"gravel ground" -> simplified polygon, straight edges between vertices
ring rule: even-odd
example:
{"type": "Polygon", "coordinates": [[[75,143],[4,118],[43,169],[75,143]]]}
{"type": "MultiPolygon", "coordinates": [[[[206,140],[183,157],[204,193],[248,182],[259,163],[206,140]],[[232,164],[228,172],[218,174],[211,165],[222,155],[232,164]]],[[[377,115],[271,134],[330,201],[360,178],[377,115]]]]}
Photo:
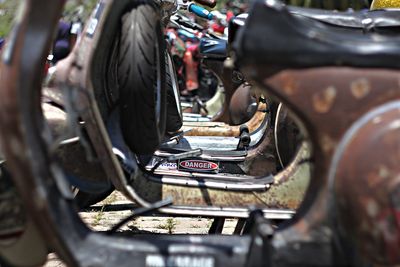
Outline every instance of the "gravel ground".
{"type": "MultiPolygon", "coordinates": [[[[146,233],[150,234],[154,233],[171,234],[207,234],[212,223],[212,219],[200,218],[176,218],[161,216],[149,216],[145,217],[139,217],[122,227],[120,231],[126,234],[130,234],[134,235],[140,233],[146,233]]],[[[105,211],[106,205],[115,204],[129,204],[128,200],[118,192],[114,192],[105,200],[98,204],[91,210],[79,213],[82,219],[88,226],[95,231],[105,231],[107,230],[123,218],[130,214],[130,211],[105,211]]],[[[65,267],[66,265],[53,253],[48,256],[47,263],[42,267],[65,267]]],[[[227,219],[224,225],[223,234],[232,234],[234,230],[237,220],[233,219],[227,219]]]]}

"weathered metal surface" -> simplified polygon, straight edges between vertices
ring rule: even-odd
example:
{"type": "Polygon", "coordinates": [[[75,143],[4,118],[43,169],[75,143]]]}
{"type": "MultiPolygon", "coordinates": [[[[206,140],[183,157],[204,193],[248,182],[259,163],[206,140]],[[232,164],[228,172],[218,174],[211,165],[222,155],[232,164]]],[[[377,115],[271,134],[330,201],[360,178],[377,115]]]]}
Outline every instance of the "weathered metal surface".
{"type": "MultiPolygon", "coordinates": [[[[393,131],[388,127],[378,127],[373,131],[362,131],[365,137],[355,136],[364,139],[353,141],[359,145],[352,145],[348,151],[349,155],[359,155],[340,162],[339,166],[333,165],[332,159],[345,134],[356,121],[376,107],[384,108],[387,103],[400,98],[400,88],[398,71],[381,69],[360,69],[341,67],[328,67],[315,69],[295,70],[282,71],[272,76],[264,72],[265,68],[259,66],[255,68],[247,68],[247,74],[251,75],[296,114],[297,119],[301,120],[311,139],[313,151],[312,158],[316,159],[315,166],[310,183],[310,187],[299,211],[300,220],[290,228],[279,233],[279,238],[283,238],[288,247],[294,244],[301,246],[307,246],[315,242],[322,244],[329,241],[332,236],[334,229],[327,227],[330,220],[330,202],[329,171],[342,174],[342,170],[358,170],[352,175],[359,178],[351,179],[350,173],[346,172],[341,177],[332,175],[331,179],[338,178],[343,189],[339,190],[336,195],[339,205],[348,205],[342,215],[348,218],[347,222],[356,222],[360,229],[353,234],[357,240],[371,241],[371,243],[363,242],[358,248],[362,251],[372,253],[362,255],[375,262],[382,251],[378,244],[387,248],[398,248],[391,241],[380,237],[382,231],[378,225],[372,226],[372,222],[365,212],[368,207],[360,207],[365,204],[361,199],[369,194],[379,202],[383,194],[390,195],[397,187],[395,181],[398,174],[398,168],[388,166],[385,162],[395,160],[399,151],[398,144],[394,140],[385,142],[385,138],[393,135],[393,131]],[[374,177],[373,167],[387,165],[389,175],[394,183],[391,188],[376,188],[376,192],[372,194],[372,187],[366,186],[370,177],[374,177]],[[369,151],[382,157],[373,156],[365,151],[369,151]],[[379,136],[383,138],[379,141],[373,138],[379,136]],[[364,150],[364,145],[372,150],[364,150]],[[342,196],[345,204],[340,204],[342,196]],[[376,236],[370,233],[377,231],[376,236]],[[361,172],[362,167],[366,169],[361,172]],[[343,195],[342,190],[347,193],[343,195]]],[[[387,257],[383,256],[388,264],[398,263],[399,259],[393,256],[387,257]]],[[[384,214],[384,206],[376,205],[377,214],[384,214]]],[[[292,250],[281,254],[277,253],[278,258],[291,253],[296,257],[296,252],[292,250]]],[[[382,227],[386,228],[392,226],[394,231],[397,235],[398,226],[392,223],[382,227]]],[[[391,120],[394,126],[396,121],[392,115],[386,118],[382,117],[382,121],[391,120]]],[[[380,221],[387,224],[394,212],[380,221]]],[[[395,207],[399,203],[395,202],[388,209],[395,207]]]]}
{"type": "MultiPolygon", "coordinates": [[[[239,136],[240,132],[240,126],[233,126],[219,122],[212,122],[210,123],[206,123],[203,127],[201,123],[198,123],[198,127],[193,125],[197,123],[186,123],[185,122],[181,130],[185,131],[190,129],[191,130],[184,135],[189,136],[239,136]]],[[[256,131],[262,124],[266,117],[266,113],[261,111],[263,111],[266,109],[266,104],[260,103],[258,107],[260,111],[257,111],[251,119],[245,124],[248,126],[250,133],[256,131]]]]}
{"type": "Polygon", "coordinates": [[[351,237],[354,243],[359,247],[361,251],[375,262],[382,264],[400,263],[400,164],[400,100],[373,111],[356,122],[343,139],[335,156],[336,172],[332,173],[335,177],[335,191],[337,198],[337,205],[339,220],[346,236],[351,237]]]}
{"type": "Polygon", "coordinates": [[[250,120],[254,115],[258,109],[258,100],[255,94],[252,90],[252,86],[247,83],[242,83],[236,90],[232,96],[229,107],[229,113],[231,118],[231,122],[235,125],[239,125],[244,123],[250,120]]]}
{"type": "Polygon", "coordinates": [[[66,113],[58,107],[55,106],[45,102],[43,104],[42,102],[42,107],[43,113],[45,117],[52,135],[55,139],[60,137],[67,132],[68,132],[67,117],[66,113]]]}
{"type": "Polygon", "coordinates": [[[0,171],[0,247],[5,245],[9,245],[14,243],[24,232],[26,227],[27,221],[27,215],[23,205],[22,200],[19,195],[13,183],[9,173],[6,168],[4,163],[2,161],[0,171]]]}
{"type": "Polygon", "coordinates": [[[238,87],[244,81],[233,81],[234,75],[232,69],[225,67],[222,60],[216,60],[204,59],[204,64],[214,72],[222,81],[225,93],[225,100],[222,107],[221,111],[217,115],[213,117],[212,121],[226,122],[224,123],[231,124],[231,116],[229,110],[230,103],[233,95],[238,87]]]}
{"type": "MultiPolygon", "coordinates": [[[[51,231],[54,227],[48,225],[49,219],[44,208],[45,199],[39,188],[42,183],[52,183],[52,180],[47,180],[48,172],[38,172],[38,165],[45,164],[46,157],[32,157],[32,150],[40,151],[36,142],[30,143],[34,145],[27,149],[27,144],[32,140],[25,135],[38,136],[42,133],[39,114],[40,106],[40,89],[46,55],[50,47],[50,40],[53,34],[64,1],[39,1],[34,2],[26,1],[22,2],[24,7],[16,17],[15,21],[17,30],[10,37],[7,45],[3,51],[0,69],[0,103],[0,113],[2,144],[2,151],[8,160],[7,167],[12,173],[13,180],[21,196],[27,212],[26,217],[34,219],[34,223],[28,218],[22,235],[9,246],[1,246],[1,257],[14,265],[32,266],[41,264],[46,259],[47,245],[41,237],[46,235],[46,231],[51,231]],[[20,93],[23,88],[28,89],[25,96],[21,97],[20,93]],[[35,133],[25,128],[33,126],[35,133]],[[33,45],[29,40],[35,40],[37,45],[33,45]],[[37,180],[38,175],[42,178],[41,183],[37,180]],[[25,115],[20,114],[21,110],[25,110],[25,115]],[[36,226],[38,226],[40,233],[38,233],[36,226]]],[[[14,204],[14,212],[21,207],[14,204]]],[[[14,223],[17,227],[18,220],[14,223]]]]}
{"type": "MultiPolygon", "coordinates": [[[[87,152],[81,142],[78,139],[74,141],[59,145],[55,152],[57,158],[61,163],[63,167],[68,173],[73,175],[84,181],[90,181],[95,182],[102,186],[106,192],[111,187],[111,183],[106,174],[101,163],[95,159],[89,159],[87,152]]],[[[68,132],[68,126],[67,115],[64,110],[49,103],[42,103],[42,109],[47,123],[54,139],[58,139],[68,132]]]]}
{"type": "MultiPolygon", "coordinates": [[[[262,176],[268,174],[276,174],[278,161],[277,156],[275,152],[275,143],[273,135],[273,129],[271,124],[272,118],[267,123],[269,123],[265,130],[261,140],[255,145],[251,147],[248,151],[247,157],[243,163],[239,165],[244,172],[249,175],[258,176],[262,176]]],[[[310,179],[308,174],[306,179],[310,179]]],[[[271,118],[274,114],[270,114],[271,118]]]]}
{"type": "MultiPolygon", "coordinates": [[[[11,50],[13,55],[0,69],[0,128],[2,136],[1,141],[7,158],[10,158],[10,167],[15,175],[14,179],[30,212],[50,247],[55,249],[68,266],[136,266],[155,265],[149,263],[149,257],[164,260],[199,262],[203,261],[212,262],[214,266],[241,266],[245,264],[250,237],[215,237],[207,236],[194,240],[191,236],[157,237],[127,239],[94,233],[87,229],[79,219],[73,206],[69,186],[61,169],[48,151],[48,141],[43,134],[43,119],[40,106],[41,76],[44,62],[54,28],[48,25],[56,25],[58,16],[61,12],[63,1],[26,0],[27,7],[23,22],[15,33],[18,46],[11,50]]],[[[96,108],[92,92],[80,84],[88,74],[83,68],[80,56],[84,56],[85,52],[81,52],[72,65],[67,65],[67,74],[59,76],[63,85],[69,85],[71,90],[75,95],[76,106],[84,118],[88,128],[88,132],[97,135],[92,136],[92,141],[97,150],[99,159],[109,158],[101,162],[107,167],[115,162],[109,146],[99,113],[96,108]]],[[[124,1],[107,1],[112,6],[120,4],[122,9],[124,1]]],[[[118,18],[118,14],[113,14],[118,18]]]]}
{"type": "MultiPolygon", "coordinates": [[[[303,198],[309,182],[310,167],[310,163],[301,163],[309,156],[309,148],[304,144],[293,162],[282,172],[277,174],[274,178],[275,182],[264,192],[236,192],[221,190],[202,189],[189,187],[166,185],[150,181],[146,178],[142,176],[137,176],[132,186],[142,198],[149,202],[155,202],[170,196],[174,201],[174,205],[181,206],[194,206],[199,207],[203,206],[232,207],[240,207],[245,208],[252,205],[256,205],[271,208],[275,208],[296,209],[300,204],[303,198]]],[[[263,175],[267,175],[265,168],[263,175]]]]}

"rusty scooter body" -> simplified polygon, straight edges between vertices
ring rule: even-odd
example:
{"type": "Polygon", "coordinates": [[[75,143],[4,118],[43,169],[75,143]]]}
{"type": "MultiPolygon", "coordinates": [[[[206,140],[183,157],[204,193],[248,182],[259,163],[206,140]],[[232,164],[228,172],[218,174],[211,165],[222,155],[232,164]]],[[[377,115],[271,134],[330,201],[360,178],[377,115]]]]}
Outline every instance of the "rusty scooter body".
{"type": "MultiPolygon", "coordinates": [[[[262,31],[272,29],[261,22],[265,19],[275,22],[281,17],[292,19],[278,1],[256,2],[251,12],[242,36],[238,36],[236,50],[238,63],[245,74],[287,105],[306,129],[312,143],[312,157],[315,163],[311,182],[301,206],[294,218],[284,226],[276,229],[256,211],[252,213],[250,231],[242,236],[160,236],[154,235],[128,239],[118,236],[99,234],[88,229],[78,217],[71,203],[70,188],[63,183],[65,176],[57,163],[49,156],[47,142],[43,137],[42,120],[40,116],[41,72],[52,32],[50,25],[55,25],[64,1],[35,0],[35,6],[28,0],[24,10],[25,18],[19,21],[19,31],[15,32],[16,43],[2,59],[1,72],[0,108],[1,142],[16,184],[29,212],[43,237],[69,266],[152,266],[156,264],[179,263],[185,262],[189,266],[367,266],[371,264],[396,264],[400,262],[398,251],[399,228],[397,223],[398,213],[399,136],[400,94],[398,79],[398,60],[393,53],[386,62],[372,60],[364,61],[362,68],[356,56],[349,61],[343,61],[347,66],[321,66],[314,62],[315,67],[291,69],[287,66],[277,65],[283,57],[276,62],[267,57],[260,57],[257,40],[270,36],[262,31]],[[44,33],[34,38],[26,38],[26,33],[44,33]],[[48,32],[34,31],[44,25],[48,25],[48,32]],[[44,9],[53,16],[40,16],[44,9]],[[32,40],[39,45],[32,47],[32,40]]],[[[371,45],[379,44],[390,50],[392,46],[367,39],[371,45]]],[[[267,54],[269,47],[264,45],[262,52],[267,54]]],[[[372,49],[370,54],[373,59],[377,51],[372,49]]],[[[319,51],[309,52],[310,58],[319,51]]],[[[105,134],[99,134],[98,138],[105,138],[105,134]]],[[[357,55],[357,51],[352,51],[352,56],[357,55]]]]}
{"type": "MultiPolygon", "coordinates": [[[[343,259],[347,259],[349,265],[361,265],[365,263],[396,264],[400,263],[399,250],[400,230],[398,220],[399,165],[394,163],[398,161],[400,148],[399,138],[400,98],[398,61],[391,56],[396,53],[399,37],[389,36],[374,42],[375,34],[365,35],[362,29],[365,16],[339,14],[331,20],[326,16],[328,24],[293,15],[278,1],[258,2],[254,5],[251,19],[247,20],[248,27],[235,45],[239,65],[246,74],[284,103],[302,124],[312,141],[315,167],[311,181],[309,191],[299,211],[300,216],[296,223],[278,235],[288,249],[292,244],[293,249],[275,251],[275,256],[286,262],[292,261],[309,249],[316,255],[326,255],[314,258],[323,265],[334,259],[329,243],[339,237],[343,251],[343,259]],[[269,53],[277,47],[277,43],[289,35],[291,44],[286,53],[297,53],[295,57],[275,57],[269,53]],[[339,33],[337,25],[344,22],[343,17],[359,31],[343,28],[343,36],[339,33]],[[262,18],[279,27],[261,27],[262,18]],[[313,243],[319,243],[321,250],[311,249],[313,243]],[[327,39],[319,38],[321,32],[327,33],[327,39]],[[286,255],[291,255],[291,259],[283,260],[286,255]],[[299,48],[298,53],[290,49],[299,48]],[[347,38],[347,42],[338,42],[347,38]],[[297,251],[296,246],[303,248],[297,251]]],[[[396,31],[400,21],[398,11],[383,11],[371,12],[368,29],[375,32],[396,31]]],[[[304,265],[312,265],[317,262],[311,259],[304,265]]]]}

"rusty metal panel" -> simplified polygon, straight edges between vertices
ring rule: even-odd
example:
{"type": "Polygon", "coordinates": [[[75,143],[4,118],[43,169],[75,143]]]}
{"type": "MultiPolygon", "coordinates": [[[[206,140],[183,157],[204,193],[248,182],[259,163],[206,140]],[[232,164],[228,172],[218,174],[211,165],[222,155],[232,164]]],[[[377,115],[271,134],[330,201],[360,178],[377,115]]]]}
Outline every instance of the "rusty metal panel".
{"type": "MultiPolygon", "coordinates": [[[[185,121],[181,130],[186,131],[190,129],[191,130],[184,135],[189,136],[240,136],[240,126],[231,126],[231,125],[219,122],[211,122],[203,123],[199,122],[191,123],[185,123],[185,121]]],[[[266,113],[262,111],[266,109],[266,104],[260,102],[258,110],[255,114],[249,121],[245,123],[248,126],[250,133],[256,131],[262,124],[266,117],[266,113]]]]}
{"type": "Polygon", "coordinates": [[[272,208],[297,209],[301,202],[309,183],[310,173],[310,164],[302,162],[309,157],[309,150],[308,145],[304,144],[294,160],[283,172],[277,174],[274,178],[275,182],[264,192],[234,192],[228,191],[166,185],[150,181],[146,177],[140,176],[136,177],[133,184],[133,188],[148,202],[155,202],[170,196],[174,201],[174,205],[183,206],[207,206],[230,207],[240,207],[244,208],[255,205],[272,208]]]}
{"type": "Polygon", "coordinates": [[[334,162],[336,167],[331,175],[335,175],[335,190],[339,215],[339,220],[346,235],[352,238],[364,255],[376,262],[383,264],[392,264],[400,262],[400,163],[400,100],[377,108],[356,122],[348,132],[339,146],[334,162]]]}

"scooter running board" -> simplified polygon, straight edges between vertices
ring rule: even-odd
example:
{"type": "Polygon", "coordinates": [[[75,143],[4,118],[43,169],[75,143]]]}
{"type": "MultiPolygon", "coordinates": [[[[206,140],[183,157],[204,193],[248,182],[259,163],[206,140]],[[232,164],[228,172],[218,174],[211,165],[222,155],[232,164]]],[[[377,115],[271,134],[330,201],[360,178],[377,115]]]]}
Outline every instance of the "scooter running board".
{"type": "Polygon", "coordinates": [[[154,172],[157,176],[148,177],[154,182],[171,185],[211,189],[215,189],[231,191],[267,191],[274,182],[274,176],[272,175],[261,177],[256,177],[244,175],[220,174],[201,173],[163,170],[157,170],[154,172]]]}
{"type": "MultiPolygon", "coordinates": [[[[237,162],[241,162],[245,160],[247,153],[246,151],[229,151],[229,153],[222,153],[227,151],[205,151],[203,150],[201,155],[195,157],[203,160],[218,161],[237,162]],[[219,153],[214,153],[217,152],[219,153]]],[[[165,151],[156,151],[154,154],[155,156],[163,158],[168,158],[177,154],[172,152],[179,152],[181,153],[185,151],[183,150],[181,151],[173,151],[169,152],[165,151]]]]}
{"type": "MultiPolygon", "coordinates": [[[[180,206],[172,206],[174,207],[163,208],[159,210],[163,213],[169,214],[175,216],[195,216],[206,217],[208,216],[213,218],[217,217],[228,218],[248,218],[251,210],[247,208],[234,208],[212,207],[180,206]]],[[[295,211],[288,209],[262,209],[265,218],[272,220],[284,220],[291,219],[295,213],[295,211]]]]}

